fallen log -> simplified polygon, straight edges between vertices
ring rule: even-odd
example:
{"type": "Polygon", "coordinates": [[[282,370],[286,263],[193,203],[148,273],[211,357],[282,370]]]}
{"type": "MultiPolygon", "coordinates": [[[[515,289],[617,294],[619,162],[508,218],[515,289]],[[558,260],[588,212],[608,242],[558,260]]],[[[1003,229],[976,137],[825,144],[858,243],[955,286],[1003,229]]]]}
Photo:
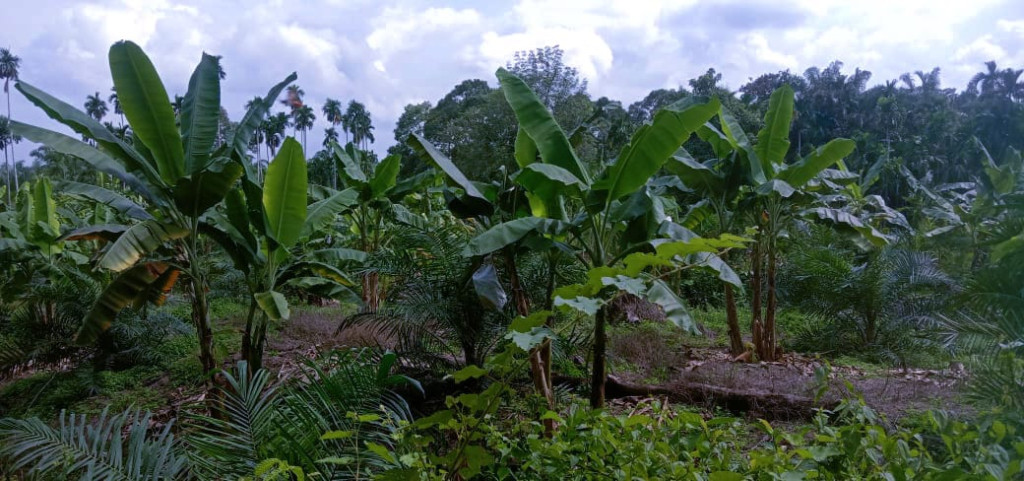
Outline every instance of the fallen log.
{"type": "Polygon", "coordinates": [[[835,407],[838,403],[830,401],[816,402],[812,398],[790,394],[729,388],[702,383],[684,382],[677,381],[670,384],[657,386],[628,383],[610,374],[606,384],[606,398],[610,399],[634,396],[652,396],[665,397],[674,402],[703,406],[716,406],[737,414],[746,414],[770,420],[810,419],[821,408],[830,409],[835,407]]]}

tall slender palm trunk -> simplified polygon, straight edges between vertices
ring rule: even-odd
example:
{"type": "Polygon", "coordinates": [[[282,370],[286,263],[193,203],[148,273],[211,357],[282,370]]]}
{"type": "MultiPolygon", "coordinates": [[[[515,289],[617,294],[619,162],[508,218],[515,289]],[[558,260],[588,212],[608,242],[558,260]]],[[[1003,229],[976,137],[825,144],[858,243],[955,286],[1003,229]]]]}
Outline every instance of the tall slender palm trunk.
{"type": "MultiPolygon", "coordinates": [[[[19,187],[19,182],[17,170],[17,165],[14,148],[14,138],[12,134],[8,143],[10,150],[10,157],[7,161],[8,174],[10,177],[11,173],[10,170],[13,164],[13,179],[14,181],[13,190],[17,191],[19,187]]],[[[5,82],[5,91],[7,99],[7,113],[8,123],[11,119],[11,107],[9,87],[8,82],[5,82]]],[[[12,189],[9,181],[8,184],[8,188],[9,196],[12,189]]],[[[5,148],[5,159],[7,154],[5,148]]]]}

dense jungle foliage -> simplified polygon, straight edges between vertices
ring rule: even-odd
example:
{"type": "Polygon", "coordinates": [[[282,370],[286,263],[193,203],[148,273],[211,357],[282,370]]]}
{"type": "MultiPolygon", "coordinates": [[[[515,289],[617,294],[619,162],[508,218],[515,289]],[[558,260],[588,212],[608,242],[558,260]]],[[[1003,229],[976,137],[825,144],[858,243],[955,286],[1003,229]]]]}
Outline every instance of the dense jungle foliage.
{"type": "Polygon", "coordinates": [[[169,94],[149,58],[137,44],[122,40],[109,48],[110,94],[90,94],[81,109],[18,78],[19,57],[0,49],[0,73],[10,94],[22,96],[60,126],[58,131],[0,116],[5,165],[0,204],[0,479],[385,479],[687,479],[721,481],[752,479],[1022,479],[1024,471],[1024,86],[1022,71],[987,63],[962,91],[941,86],[938,68],[869,87],[870,71],[843,72],[843,64],[765,74],[731,91],[714,69],[676,89],[658,89],[631,105],[590,95],[578,71],[564,64],[558,46],[519,53],[489,80],[465,79],[439,101],[407,105],[384,158],[378,158],[370,111],[356,100],[307,105],[294,72],[246,103],[243,117],[232,121],[221,103],[221,83],[229,79],[218,57],[203,53],[183,96],[169,94]],[[319,113],[328,124],[321,146],[305,142],[319,113]],[[36,143],[31,162],[15,161],[16,145],[36,143]]]}

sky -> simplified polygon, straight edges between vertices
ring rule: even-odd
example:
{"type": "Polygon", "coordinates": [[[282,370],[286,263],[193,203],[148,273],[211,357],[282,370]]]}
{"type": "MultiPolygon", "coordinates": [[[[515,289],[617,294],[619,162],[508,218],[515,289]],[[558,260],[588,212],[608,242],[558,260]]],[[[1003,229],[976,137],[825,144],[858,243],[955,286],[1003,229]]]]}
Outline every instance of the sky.
{"type": "MultiPolygon", "coordinates": [[[[406,104],[426,101],[434,103],[463,79],[481,78],[496,86],[494,71],[508,62],[515,52],[558,44],[565,52],[564,60],[588,80],[592,97],[607,96],[629,105],[654,89],[684,86],[712,66],[723,74],[723,84],[734,90],[761,73],[790,69],[793,73],[841,59],[847,72],[859,67],[873,72],[870,85],[897,78],[902,73],[941,67],[943,86],[962,89],[987,60],[995,60],[1001,67],[1024,68],[1024,0],[702,0],[527,0],[501,1],[379,0],[2,0],[0,9],[4,14],[0,43],[22,58],[20,78],[72,104],[81,105],[95,91],[107,96],[112,85],[106,58],[110,44],[125,38],[140,44],[154,62],[171,96],[185,93],[187,82],[203,51],[220,56],[228,78],[222,83],[222,103],[234,121],[242,116],[244,103],[295,71],[307,103],[317,109],[318,119],[308,138],[310,149],[319,146],[326,123],[319,111],[326,97],[364,102],[373,115],[378,154],[394,143],[393,126],[406,104]]],[[[57,126],[15,91],[11,95],[13,119],[53,128],[57,126]]],[[[17,158],[26,158],[33,145],[19,144],[17,158]]]]}

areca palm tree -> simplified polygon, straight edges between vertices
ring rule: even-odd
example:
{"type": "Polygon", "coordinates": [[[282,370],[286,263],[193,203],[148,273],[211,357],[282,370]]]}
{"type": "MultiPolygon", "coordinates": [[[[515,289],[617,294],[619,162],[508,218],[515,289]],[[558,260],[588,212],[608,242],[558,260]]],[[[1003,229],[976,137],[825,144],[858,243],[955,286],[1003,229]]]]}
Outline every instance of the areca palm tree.
{"type": "Polygon", "coordinates": [[[10,159],[8,155],[8,145],[13,143],[13,139],[9,124],[8,118],[0,116],[0,145],[3,149],[5,160],[5,178],[7,199],[6,199],[8,206],[12,206],[11,178],[10,171],[10,159]]]}
{"type": "Polygon", "coordinates": [[[323,147],[325,148],[329,147],[332,143],[338,143],[339,139],[339,135],[336,129],[332,127],[324,129],[324,139],[322,143],[323,147]]]}
{"type": "MultiPolygon", "coordinates": [[[[263,130],[265,122],[261,122],[255,129],[253,138],[251,140],[251,148],[255,153],[257,166],[261,165],[261,157],[260,150],[265,138],[265,133],[263,130]]],[[[252,107],[263,104],[263,99],[256,95],[254,98],[246,102],[244,107],[246,111],[250,110],[252,107]]]]}
{"type": "Polygon", "coordinates": [[[306,132],[313,127],[313,124],[316,118],[314,111],[309,105],[303,105],[292,111],[292,115],[293,125],[296,130],[301,133],[303,149],[305,152],[306,148],[306,132]]]}
{"type": "MultiPolygon", "coordinates": [[[[341,103],[339,100],[328,98],[323,105],[322,110],[324,117],[332,126],[335,129],[344,122],[344,114],[341,103]]],[[[348,133],[346,129],[345,133],[346,137],[346,144],[348,141],[348,133]]]]}
{"type": "Polygon", "coordinates": [[[116,88],[112,87],[111,90],[112,93],[109,95],[108,100],[113,107],[114,113],[120,117],[120,124],[123,125],[124,121],[122,108],[116,91],[116,88]]]}
{"type": "Polygon", "coordinates": [[[175,94],[173,102],[171,104],[172,109],[176,117],[180,117],[181,112],[183,108],[184,101],[184,97],[180,95],[175,94]]]}
{"type": "Polygon", "coordinates": [[[287,106],[293,111],[299,108],[303,105],[302,98],[305,93],[303,89],[298,85],[292,84],[287,87],[286,92],[286,98],[280,101],[281,104],[287,106]]]}
{"type": "Polygon", "coordinates": [[[108,111],[108,107],[98,91],[93,95],[88,96],[84,106],[86,113],[91,117],[97,121],[101,121],[108,111]]]}
{"type": "Polygon", "coordinates": [[[985,62],[986,71],[975,74],[968,83],[967,90],[972,93],[982,95],[988,93],[994,92],[999,80],[999,72],[997,64],[994,60],[985,62]]]}
{"type": "Polygon", "coordinates": [[[374,142],[372,119],[370,113],[362,103],[353,100],[349,103],[344,117],[345,121],[343,127],[352,134],[352,141],[364,150],[368,149],[370,143],[374,142]]]}
{"type": "MultiPolygon", "coordinates": [[[[11,113],[9,84],[11,80],[17,80],[18,78],[20,63],[21,59],[15,55],[7,48],[0,48],[0,79],[4,79],[4,89],[7,99],[7,118],[11,118],[11,113]]],[[[9,197],[11,192],[11,184],[10,180],[11,174],[9,161],[5,164],[8,188],[7,191],[9,197]]],[[[14,159],[14,142],[8,142],[10,150],[10,159],[14,159]]],[[[16,167],[13,173],[14,183],[14,188],[17,189],[18,183],[17,170],[16,167]]],[[[5,159],[9,153],[6,146],[4,151],[5,159]]]]}
{"type": "Polygon", "coordinates": [[[264,141],[271,153],[271,157],[276,155],[277,149],[284,140],[286,129],[290,124],[288,115],[280,111],[279,113],[269,116],[263,124],[262,130],[264,131],[264,141]]]}

